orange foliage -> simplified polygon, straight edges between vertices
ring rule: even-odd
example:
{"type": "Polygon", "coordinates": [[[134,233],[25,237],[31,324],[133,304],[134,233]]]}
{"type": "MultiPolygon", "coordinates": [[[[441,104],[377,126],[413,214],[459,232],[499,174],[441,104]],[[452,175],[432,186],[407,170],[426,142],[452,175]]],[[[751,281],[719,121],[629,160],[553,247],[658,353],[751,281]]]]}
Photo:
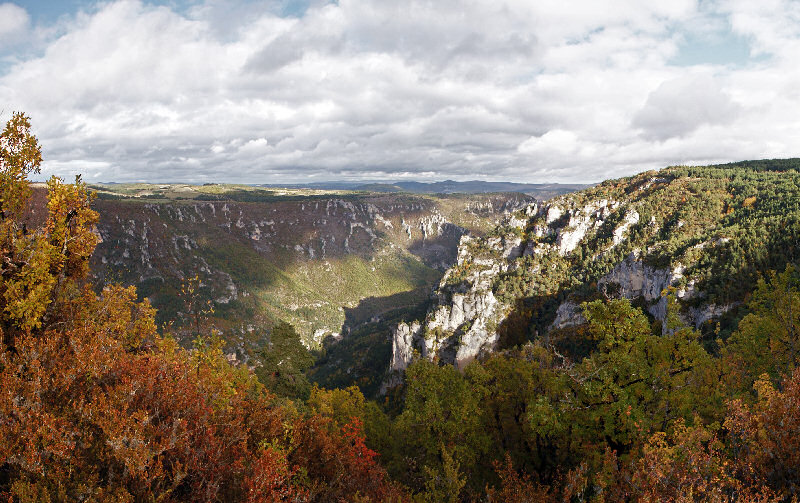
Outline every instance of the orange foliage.
{"type": "Polygon", "coordinates": [[[487,488],[487,499],[489,503],[537,503],[551,501],[555,499],[548,493],[548,488],[532,481],[530,476],[524,473],[520,474],[514,468],[510,456],[506,454],[505,462],[501,463],[496,460],[493,465],[500,479],[500,488],[487,488]]]}
{"type": "Polygon", "coordinates": [[[632,465],[630,477],[630,491],[639,501],[680,502],[770,502],[779,500],[766,488],[750,486],[735,478],[730,460],[723,451],[723,446],[715,434],[702,426],[688,426],[681,418],[673,426],[673,432],[668,435],[662,432],[654,434],[643,448],[642,456],[632,465]]]}
{"type": "Polygon", "coordinates": [[[783,390],[779,391],[774,388],[765,374],[755,385],[759,395],[759,402],[750,408],[739,399],[730,403],[730,412],[725,424],[731,435],[731,443],[735,453],[738,475],[746,481],[763,481],[786,497],[797,497],[800,492],[800,406],[800,369],[795,369],[792,375],[783,381],[783,390]]]}
{"type": "Polygon", "coordinates": [[[216,346],[189,353],[155,332],[154,311],[147,302],[137,302],[135,289],[109,286],[98,296],[85,283],[87,259],[97,242],[92,227],[97,215],[88,208],[91,197],[83,184],[66,185],[55,179],[50,181],[49,218],[42,229],[30,230],[16,220],[30,193],[25,176],[39,166],[38,145],[28,131],[27,119],[18,114],[0,140],[0,256],[3,277],[0,292],[0,499],[21,502],[52,501],[249,501],[253,502],[380,501],[400,500],[404,497],[375,462],[375,453],[366,448],[358,422],[340,429],[317,416],[302,417],[295,410],[279,406],[247,369],[232,368],[216,346]]]}
{"type": "Polygon", "coordinates": [[[309,494],[306,489],[292,485],[291,480],[297,476],[297,470],[290,470],[287,463],[285,456],[282,452],[270,447],[263,450],[260,456],[255,460],[252,473],[244,478],[244,487],[248,503],[273,503],[305,501],[309,501],[309,494]]]}
{"type": "Polygon", "coordinates": [[[312,497],[315,501],[338,502],[347,502],[351,500],[352,494],[359,493],[362,502],[393,502],[406,501],[405,496],[399,487],[389,482],[385,470],[375,462],[376,453],[365,446],[360,419],[355,418],[340,429],[328,418],[313,416],[309,418],[297,419],[291,431],[293,438],[293,448],[289,456],[291,462],[304,467],[318,476],[309,484],[312,497]]]}

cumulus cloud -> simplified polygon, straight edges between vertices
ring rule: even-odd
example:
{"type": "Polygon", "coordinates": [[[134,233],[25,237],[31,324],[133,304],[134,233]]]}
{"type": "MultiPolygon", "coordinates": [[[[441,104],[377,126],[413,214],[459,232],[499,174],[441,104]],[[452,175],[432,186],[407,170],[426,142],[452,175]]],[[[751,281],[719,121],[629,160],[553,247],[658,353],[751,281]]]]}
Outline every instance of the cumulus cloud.
{"type": "Polygon", "coordinates": [[[756,9],[751,2],[700,5],[693,0],[655,2],[588,0],[581,2],[509,0],[505,1],[340,0],[336,3],[319,0],[301,3],[204,0],[183,11],[134,0],[119,0],[95,5],[60,20],[58,27],[32,25],[25,10],[7,3],[0,8],[24,14],[19,22],[0,14],[0,30],[37,32],[42,50],[12,52],[12,63],[0,76],[0,109],[27,111],[46,151],[46,174],[70,175],[80,171],[93,181],[158,180],[268,182],[332,179],[475,178],[527,181],[595,181],[679,162],[706,162],[792,154],[798,126],[791,112],[800,105],[800,70],[794,65],[800,21],[792,1],[756,9]],[[671,63],[693,30],[707,30],[709,25],[751,42],[753,59],[729,65],[699,63],[687,68],[671,63]]]}
{"type": "Polygon", "coordinates": [[[21,42],[20,38],[24,37],[29,28],[30,18],[26,10],[12,3],[2,3],[0,6],[0,50],[5,46],[15,45],[21,42]]]}
{"type": "Polygon", "coordinates": [[[722,90],[714,79],[706,75],[688,77],[682,77],[664,82],[650,94],[644,107],[634,117],[633,126],[643,129],[645,137],[662,140],[678,136],[684,136],[704,125],[727,125],[735,119],[740,109],[722,90]]]}

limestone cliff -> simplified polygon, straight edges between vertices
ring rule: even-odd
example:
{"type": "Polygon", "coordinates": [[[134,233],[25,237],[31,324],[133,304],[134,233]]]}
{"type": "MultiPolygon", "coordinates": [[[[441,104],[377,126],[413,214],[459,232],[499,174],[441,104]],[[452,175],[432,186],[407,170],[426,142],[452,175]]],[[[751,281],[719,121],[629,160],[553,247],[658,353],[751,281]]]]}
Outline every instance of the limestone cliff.
{"type": "Polygon", "coordinates": [[[359,309],[362,299],[387,297],[405,292],[414,303],[424,300],[445,270],[455,262],[459,240],[467,233],[482,234],[507,213],[523,207],[534,199],[520,194],[421,196],[405,194],[357,194],[272,197],[264,201],[225,200],[224,193],[215,201],[184,199],[189,192],[181,193],[183,197],[156,201],[145,198],[98,200],[95,205],[102,217],[97,229],[102,241],[92,259],[92,269],[98,282],[120,282],[134,285],[159,308],[160,319],[182,320],[183,301],[178,294],[182,280],[198,275],[201,295],[213,304],[215,323],[227,333],[238,333],[245,338],[258,327],[282,319],[294,324],[308,345],[319,345],[326,336],[335,340],[352,328],[349,311],[359,309]]]}
{"type": "MultiPolygon", "coordinates": [[[[747,287],[734,278],[722,278],[713,274],[744,240],[734,217],[738,202],[745,204],[723,172],[709,170],[707,177],[686,175],[681,168],[670,168],[626,179],[609,181],[589,189],[553,199],[543,204],[531,204],[507,217],[497,228],[482,238],[462,237],[456,263],[445,274],[436,291],[433,304],[420,322],[400,324],[394,331],[392,359],[385,388],[399,382],[399,375],[414,358],[428,358],[462,368],[469,362],[499,348],[501,336],[511,330],[526,330],[523,337],[528,340],[585,323],[580,306],[582,301],[605,297],[624,297],[638,301],[652,318],[664,322],[667,312],[667,294],[678,299],[679,314],[685,323],[700,329],[738,305],[747,287]]],[[[751,274],[750,269],[741,269],[740,277],[751,274]]]]}
{"type": "MultiPolygon", "coordinates": [[[[456,267],[447,270],[436,291],[434,302],[423,323],[401,323],[393,332],[393,347],[390,373],[397,375],[416,357],[436,359],[462,368],[481,354],[494,350],[498,339],[496,323],[503,318],[507,305],[496,298],[493,291],[493,283],[499,274],[506,271],[523,252],[524,244],[521,235],[527,220],[514,213],[503,220],[501,226],[506,232],[483,238],[463,236],[459,245],[456,267]]],[[[532,204],[523,210],[522,214],[536,212],[536,205],[532,204]]]]}

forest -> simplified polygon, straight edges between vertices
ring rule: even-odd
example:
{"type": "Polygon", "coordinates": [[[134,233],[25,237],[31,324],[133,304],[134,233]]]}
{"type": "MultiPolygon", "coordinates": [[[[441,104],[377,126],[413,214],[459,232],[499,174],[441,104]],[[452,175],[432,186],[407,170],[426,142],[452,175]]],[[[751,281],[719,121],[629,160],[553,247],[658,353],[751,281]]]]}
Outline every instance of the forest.
{"type": "MultiPolygon", "coordinates": [[[[42,153],[26,115],[16,113],[0,134],[0,497],[11,502],[109,501],[378,502],[525,502],[710,501],[779,502],[797,499],[800,481],[800,270],[776,248],[741,258],[731,254],[733,279],[717,268],[709,275],[710,295],[723,296],[731,283],[747,291],[743,312],[732,329],[704,335],[681,319],[677,300],[670,291],[665,329],[628,300],[603,296],[580,304],[586,323],[576,329],[581,345],[564,349],[541,339],[518,341],[460,370],[421,358],[407,367],[402,385],[380,401],[366,399],[357,386],[327,389],[311,384],[306,374],[314,359],[290,324],[276,325],[253,370],[227,362],[217,333],[205,320],[209,307],[194,296],[197,286],[189,277],[181,291],[197,337],[190,351],[178,345],[167,326],[157,326],[154,309],[131,288],[110,283],[99,289],[88,280],[89,258],[98,242],[92,192],[79,177],[71,184],[54,177],[47,182],[46,215],[32,215],[30,176],[40,172],[42,153]]],[[[796,218],[799,199],[787,198],[778,185],[756,202],[748,191],[767,170],[796,170],[797,162],[742,164],[714,168],[707,190],[719,179],[738,186],[734,196],[718,200],[720,212],[739,201],[728,222],[752,242],[765,231],[748,225],[758,211],[779,211],[796,218]]],[[[794,225],[784,233],[770,229],[775,243],[794,235],[794,225]]],[[[506,278],[508,288],[526,289],[525,278],[506,278]]],[[[692,205],[679,200],[686,222],[694,220],[692,205]]],[[[672,169],[673,176],[694,177],[693,167],[672,169]]],[[[625,190],[603,184],[596,191],[625,190]]]]}

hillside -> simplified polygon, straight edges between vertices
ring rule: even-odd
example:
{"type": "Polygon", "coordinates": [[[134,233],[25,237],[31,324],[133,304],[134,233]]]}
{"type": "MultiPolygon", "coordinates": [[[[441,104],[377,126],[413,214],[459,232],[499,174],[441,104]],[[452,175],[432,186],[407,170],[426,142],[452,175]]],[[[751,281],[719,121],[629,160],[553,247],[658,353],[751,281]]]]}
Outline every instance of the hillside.
{"type": "MultiPolygon", "coordinates": [[[[326,337],[339,338],[342,332],[389,311],[415,307],[426,300],[446,269],[454,263],[459,238],[468,233],[479,235],[492,228],[503,214],[529,204],[534,199],[520,194],[458,195],[439,196],[257,188],[244,186],[134,185],[95,185],[100,194],[93,207],[102,215],[97,229],[102,239],[90,263],[97,284],[116,281],[137,286],[141,297],[148,297],[158,310],[158,321],[176,320],[175,328],[187,328],[191,302],[213,312],[211,317],[239,358],[246,358],[249,350],[259,345],[265,330],[280,320],[294,324],[307,346],[318,347],[326,337]],[[180,294],[182,284],[196,276],[199,284],[191,301],[180,294]]],[[[193,335],[186,332],[187,343],[193,335]]]]}
{"type": "Polygon", "coordinates": [[[718,337],[726,338],[746,311],[743,303],[756,286],[756,281],[766,270],[781,270],[800,256],[800,159],[790,159],[698,167],[677,166],[605,183],[540,204],[535,202],[483,237],[465,237],[459,247],[457,264],[447,271],[437,290],[435,303],[419,322],[402,323],[394,330],[390,385],[399,383],[398,377],[409,363],[420,356],[453,364],[462,368],[478,356],[538,338],[578,358],[587,351],[587,343],[581,331],[585,321],[578,304],[591,299],[625,297],[644,309],[653,322],[665,325],[668,292],[677,298],[682,321],[701,330],[706,346],[713,350],[718,337]]]}

